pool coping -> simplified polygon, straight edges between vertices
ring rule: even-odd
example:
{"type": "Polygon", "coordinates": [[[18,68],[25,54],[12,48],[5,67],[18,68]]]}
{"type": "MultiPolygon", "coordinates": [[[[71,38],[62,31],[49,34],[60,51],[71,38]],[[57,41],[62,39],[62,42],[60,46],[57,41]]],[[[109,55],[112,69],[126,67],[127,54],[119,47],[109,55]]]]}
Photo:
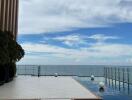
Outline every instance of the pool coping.
{"type": "MultiPolygon", "coordinates": [[[[33,98],[35,97],[31,98],[27,98],[23,97],[25,98],[14,97],[17,99],[13,99],[11,98],[9,99],[10,96],[6,98],[7,97],[3,97],[3,99],[1,98],[0,100],[102,100],[99,96],[95,95],[95,94],[85,87],[80,83],[76,80],[74,79],[76,78],[71,77],[67,79],[69,80],[67,81],[69,81],[70,78],[73,80],[74,83],[74,80],[76,84],[74,84],[80,87],[83,87],[82,88],[82,89],[86,96],[81,96],[80,93],[81,95],[81,88],[80,88],[79,92],[80,92],[79,96],[80,95],[80,97],[76,96],[75,97],[73,96],[72,98],[72,96],[70,93],[69,97],[70,95],[71,97],[66,98],[65,99],[65,95],[64,98],[62,97],[60,95],[60,98],[53,98],[55,97],[47,98],[43,98],[45,97],[39,98],[33,98]],[[87,92],[88,90],[88,94],[87,92]],[[87,96],[88,95],[90,96],[87,96]]],[[[7,91],[9,88],[4,89],[7,91]]],[[[73,93],[78,91],[72,91],[73,93]]],[[[22,76],[19,80],[22,78],[23,80],[22,76]]],[[[36,82],[36,78],[38,80],[36,77],[35,80],[36,82]]],[[[76,87],[72,88],[75,89],[75,88],[76,87]]],[[[31,76],[30,78],[32,79],[31,76]]],[[[64,84],[64,79],[63,82],[64,84]]],[[[24,79],[25,81],[25,78],[24,79]]],[[[42,80],[43,82],[43,79],[42,80]]],[[[61,81],[62,83],[62,80],[61,81]]],[[[68,90],[69,92],[69,89],[68,90]]]]}
{"type": "Polygon", "coordinates": [[[90,99],[82,98],[78,98],[80,99],[76,98],[72,99],[73,100],[102,100],[102,98],[96,94],[94,93],[89,89],[88,89],[78,81],[74,78],[72,77],[74,80],[84,88],[91,92],[91,93],[97,97],[97,99],[90,98],[92,99],[88,98],[90,99]]]}

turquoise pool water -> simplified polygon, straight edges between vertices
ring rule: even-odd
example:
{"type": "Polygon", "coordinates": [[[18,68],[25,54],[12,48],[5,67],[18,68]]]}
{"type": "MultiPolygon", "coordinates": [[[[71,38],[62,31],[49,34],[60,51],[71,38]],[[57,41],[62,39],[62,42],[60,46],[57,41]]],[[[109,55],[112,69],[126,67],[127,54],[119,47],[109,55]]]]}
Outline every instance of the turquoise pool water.
{"type": "MultiPolygon", "coordinates": [[[[124,91],[123,90],[122,86],[120,92],[118,89],[118,84],[116,90],[113,85],[113,87],[111,86],[109,86],[105,84],[105,91],[103,92],[99,92],[99,82],[105,82],[105,79],[100,77],[96,77],[95,80],[96,81],[91,81],[89,77],[76,77],[74,78],[78,81],[84,86],[89,89],[94,93],[97,95],[102,97],[103,99],[104,100],[118,100],[116,99],[121,100],[132,100],[132,91],[129,91],[129,95],[127,89],[127,84],[124,91]]],[[[132,89],[132,86],[130,86],[131,87],[132,89]]]]}

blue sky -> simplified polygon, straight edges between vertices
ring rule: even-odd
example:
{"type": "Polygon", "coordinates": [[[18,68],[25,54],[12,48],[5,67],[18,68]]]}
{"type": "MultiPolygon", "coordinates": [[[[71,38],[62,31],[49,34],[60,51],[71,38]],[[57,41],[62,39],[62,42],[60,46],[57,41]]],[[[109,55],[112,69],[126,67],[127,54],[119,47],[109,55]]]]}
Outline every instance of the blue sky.
{"type": "Polygon", "coordinates": [[[93,0],[20,0],[19,24],[19,30],[18,41],[22,46],[25,50],[26,53],[25,57],[17,64],[32,64],[55,65],[70,65],[68,64],[77,65],[96,65],[100,64],[105,65],[132,65],[132,39],[131,41],[132,35],[132,8],[130,5],[132,2],[131,0],[95,0],[93,3],[93,0]],[[95,7],[95,1],[98,2],[95,7]]]}

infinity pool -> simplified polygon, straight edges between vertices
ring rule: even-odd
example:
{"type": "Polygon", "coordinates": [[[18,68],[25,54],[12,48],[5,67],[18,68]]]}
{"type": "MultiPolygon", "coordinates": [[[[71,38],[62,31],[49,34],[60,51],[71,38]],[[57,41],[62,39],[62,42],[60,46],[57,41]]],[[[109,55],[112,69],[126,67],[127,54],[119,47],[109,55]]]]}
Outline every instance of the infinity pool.
{"type": "MultiPolygon", "coordinates": [[[[74,78],[78,81],[84,86],[89,89],[97,95],[102,97],[103,99],[104,100],[132,100],[132,91],[129,92],[129,94],[128,96],[127,90],[126,88],[124,92],[121,86],[121,91],[120,91],[117,89],[115,89],[111,86],[106,85],[105,87],[105,91],[103,92],[99,92],[99,84],[98,86],[99,82],[103,81],[101,82],[105,82],[105,80],[106,79],[102,78],[97,77],[99,78],[95,78],[95,81],[91,81],[90,78],[86,77],[76,77],[74,78]]],[[[118,86],[117,87],[118,89],[118,86]]],[[[132,86],[131,87],[132,89],[132,86]]]]}

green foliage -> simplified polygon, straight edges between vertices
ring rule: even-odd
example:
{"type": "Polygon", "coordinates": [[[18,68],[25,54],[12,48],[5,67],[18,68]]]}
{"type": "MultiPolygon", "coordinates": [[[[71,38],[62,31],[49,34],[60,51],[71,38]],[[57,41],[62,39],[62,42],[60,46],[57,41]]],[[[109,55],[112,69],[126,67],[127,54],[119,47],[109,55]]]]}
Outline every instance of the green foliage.
{"type": "Polygon", "coordinates": [[[7,48],[8,46],[8,42],[7,38],[8,38],[6,34],[5,36],[5,33],[1,31],[0,32],[0,64],[3,65],[7,63],[8,61],[9,63],[9,57],[7,48]]]}
{"type": "Polygon", "coordinates": [[[25,54],[23,49],[22,48],[14,39],[13,41],[13,37],[12,34],[8,33],[10,32],[5,32],[7,33],[9,42],[8,43],[8,50],[10,61],[13,62],[19,61],[24,55],[25,54]]]}
{"type": "Polygon", "coordinates": [[[12,34],[9,32],[4,32],[0,31],[0,64],[4,65],[5,64],[11,63],[15,63],[15,62],[20,60],[24,55],[25,54],[23,49],[22,48],[13,38],[12,34]]]}

